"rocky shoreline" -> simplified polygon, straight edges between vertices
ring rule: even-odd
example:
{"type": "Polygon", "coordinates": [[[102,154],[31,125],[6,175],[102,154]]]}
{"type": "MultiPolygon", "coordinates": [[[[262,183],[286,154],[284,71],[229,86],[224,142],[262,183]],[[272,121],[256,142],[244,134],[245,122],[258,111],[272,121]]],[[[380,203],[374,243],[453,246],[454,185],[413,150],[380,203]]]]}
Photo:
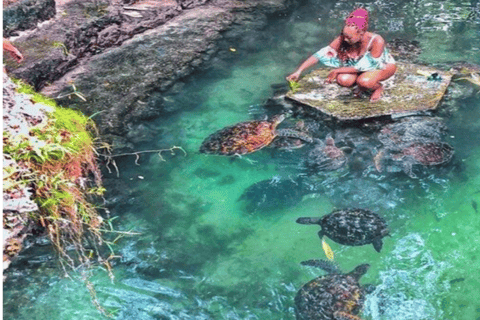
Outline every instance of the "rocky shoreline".
{"type": "Polygon", "coordinates": [[[278,0],[262,1],[258,0],[236,1],[219,0],[123,1],[102,2],[95,0],[81,1],[75,0],[57,6],[57,13],[54,19],[43,23],[39,27],[16,38],[13,42],[25,56],[25,61],[19,65],[7,60],[7,67],[12,76],[22,79],[50,97],[54,97],[60,105],[77,108],[89,116],[95,114],[95,119],[101,135],[117,150],[130,146],[135,139],[131,134],[127,138],[127,133],[134,131],[141,121],[153,119],[173,110],[165,99],[166,91],[199,69],[207,67],[209,61],[229,48],[219,48],[220,41],[240,41],[245,32],[258,30],[264,27],[269,17],[287,13],[296,3],[290,0],[278,0]],[[86,101],[78,97],[77,92],[84,96],[86,101]]]}
{"type": "MultiPolygon", "coordinates": [[[[104,140],[112,144],[116,152],[134,147],[132,142],[138,142],[147,134],[142,121],[159,117],[163,114],[176,111],[174,106],[168,103],[168,89],[178,90],[178,84],[197,70],[208,68],[209,63],[215,63],[213,59],[228,48],[219,48],[221,41],[240,42],[245,32],[254,32],[264,27],[269,16],[284,13],[293,6],[293,1],[287,0],[262,1],[258,0],[241,1],[176,0],[120,1],[74,0],[24,0],[11,2],[4,10],[11,18],[4,28],[5,35],[12,36],[11,40],[26,58],[19,64],[6,55],[6,68],[12,77],[19,78],[43,93],[56,99],[60,105],[79,109],[88,116],[95,115],[96,124],[104,140]],[[21,31],[33,27],[37,27],[33,30],[21,31]]],[[[4,192],[4,270],[22,249],[24,240],[37,227],[28,220],[28,214],[38,211],[38,206],[32,200],[31,189],[26,188],[13,192],[4,192]]],[[[29,101],[28,96],[15,92],[15,86],[4,73],[4,129],[14,135],[23,133],[26,137],[31,127],[37,125],[45,116],[43,109],[29,101]]],[[[4,173],[10,168],[19,169],[19,164],[4,154],[4,173]]]]}
{"type": "MultiPolygon", "coordinates": [[[[12,261],[23,248],[23,242],[30,233],[34,227],[29,215],[39,210],[38,205],[31,200],[33,196],[31,188],[18,182],[10,179],[10,177],[20,172],[24,172],[28,173],[30,170],[25,163],[15,161],[10,155],[3,153],[3,160],[4,183],[3,198],[3,270],[7,269],[12,261]]],[[[33,104],[27,95],[17,93],[15,90],[17,86],[4,74],[3,79],[3,130],[13,136],[19,136],[28,137],[33,144],[41,144],[41,141],[29,135],[29,131],[35,126],[45,124],[47,120],[46,113],[53,111],[50,107],[39,103],[33,104]]]]}

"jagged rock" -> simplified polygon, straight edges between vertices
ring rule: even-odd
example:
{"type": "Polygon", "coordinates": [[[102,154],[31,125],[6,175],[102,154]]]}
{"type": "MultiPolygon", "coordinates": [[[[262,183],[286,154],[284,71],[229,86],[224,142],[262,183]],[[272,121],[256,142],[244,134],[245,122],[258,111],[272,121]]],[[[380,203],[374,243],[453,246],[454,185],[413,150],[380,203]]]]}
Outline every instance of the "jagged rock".
{"type": "MultiPolygon", "coordinates": [[[[25,0],[6,6],[3,10],[3,25],[4,37],[8,37],[14,35],[18,31],[31,29],[36,27],[38,23],[49,19],[55,17],[56,8],[54,0],[25,0]]],[[[5,0],[4,5],[5,7],[5,0]]]]}
{"type": "Polygon", "coordinates": [[[88,115],[96,114],[95,119],[101,135],[127,136],[129,126],[139,121],[158,117],[165,113],[175,112],[178,108],[163,97],[165,91],[173,87],[173,91],[179,91],[174,85],[203,66],[217,54],[217,45],[228,30],[238,29],[243,32],[231,32],[232,39],[248,30],[262,28],[268,15],[282,11],[294,3],[289,0],[274,0],[266,2],[255,0],[236,2],[219,0],[211,1],[176,1],[154,0],[112,4],[104,7],[95,4],[100,2],[91,0],[82,1],[74,0],[62,8],[63,16],[57,16],[55,23],[44,26],[32,34],[16,39],[15,44],[25,56],[25,61],[18,66],[11,60],[7,60],[7,67],[15,76],[25,80],[37,89],[43,88],[42,93],[59,99],[61,105],[77,108],[88,115]],[[88,100],[83,102],[75,93],[71,83],[88,100]],[[125,15],[133,12],[138,13],[142,18],[135,18],[136,14],[125,15]]]}

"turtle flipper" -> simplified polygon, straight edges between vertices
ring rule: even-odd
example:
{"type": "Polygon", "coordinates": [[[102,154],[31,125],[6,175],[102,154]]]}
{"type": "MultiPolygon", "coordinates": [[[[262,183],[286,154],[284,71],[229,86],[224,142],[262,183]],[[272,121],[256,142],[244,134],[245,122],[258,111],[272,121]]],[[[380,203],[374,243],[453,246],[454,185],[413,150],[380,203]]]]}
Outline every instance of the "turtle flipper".
{"type": "Polygon", "coordinates": [[[413,174],[413,167],[411,163],[405,162],[403,164],[403,170],[409,177],[414,179],[418,177],[417,176],[414,172],[413,174]]]}
{"type": "Polygon", "coordinates": [[[320,224],[321,219],[320,218],[306,217],[301,217],[297,219],[296,222],[300,224],[320,224]]]}
{"type": "Polygon", "coordinates": [[[363,320],[363,319],[355,315],[353,315],[349,313],[341,311],[338,311],[333,314],[333,319],[336,320],[363,320]]]}
{"type": "Polygon", "coordinates": [[[288,137],[300,139],[309,143],[311,143],[313,142],[313,138],[309,135],[307,133],[292,129],[277,129],[276,132],[278,136],[284,137],[288,137]]]}
{"type": "Polygon", "coordinates": [[[374,239],[372,243],[375,250],[380,253],[383,245],[382,239],[381,238],[378,238],[374,239]]]}
{"type": "Polygon", "coordinates": [[[375,167],[378,172],[382,172],[384,168],[383,165],[384,151],[380,151],[374,156],[374,160],[373,160],[375,167]]]}
{"type": "Polygon", "coordinates": [[[311,259],[312,260],[303,261],[302,260],[301,265],[306,266],[310,266],[319,268],[331,274],[342,274],[342,272],[339,268],[334,262],[325,260],[311,259]]]}
{"type": "Polygon", "coordinates": [[[320,230],[318,233],[318,235],[321,241],[323,241],[324,234],[323,230],[320,230]]]}

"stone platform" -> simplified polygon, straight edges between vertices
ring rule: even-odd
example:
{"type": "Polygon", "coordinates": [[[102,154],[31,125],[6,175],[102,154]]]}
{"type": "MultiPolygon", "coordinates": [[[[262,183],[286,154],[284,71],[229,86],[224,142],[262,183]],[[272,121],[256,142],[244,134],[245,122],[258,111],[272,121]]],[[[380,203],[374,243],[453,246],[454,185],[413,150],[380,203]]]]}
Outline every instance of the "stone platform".
{"type": "Polygon", "coordinates": [[[369,100],[369,95],[364,94],[362,98],[354,97],[352,88],[344,88],[335,83],[329,84],[324,83],[331,69],[323,68],[315,70],[300,79],[296,90],[291,90],[286,94],[287,98],[316,109],[341,120],[354,120],[389,115],[417,112],[436,109],[445,93],[453,74],[451,73],[420,65],[397,62],[397,71],[393,77],[383,82],[385,89],[381,99],[373,104],[369,100]],[[427,76],[436,73],[440,76],[442,80],[428,80],[427,76]]]}

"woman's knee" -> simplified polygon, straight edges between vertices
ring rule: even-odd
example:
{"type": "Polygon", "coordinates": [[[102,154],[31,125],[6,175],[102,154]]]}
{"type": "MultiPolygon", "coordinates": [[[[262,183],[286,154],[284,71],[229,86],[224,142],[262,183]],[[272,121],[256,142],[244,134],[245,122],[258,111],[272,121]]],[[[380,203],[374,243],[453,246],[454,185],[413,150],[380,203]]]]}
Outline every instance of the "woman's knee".
{"type": "Polygon", "coordinates": [[[372,88],[377,85],[378,81],[377,77],[371,76],[365,73],[364,73],[356,79],[356,83],[360,86],[366,88],[372,88]]]}
{"type": "Polygon", "coordinates": [[[353,74],[341,74],[337,75],[337,83],[341,86],[345,87],[349,87],[353,86],[356,80],[357,76],[353,74]]]}

